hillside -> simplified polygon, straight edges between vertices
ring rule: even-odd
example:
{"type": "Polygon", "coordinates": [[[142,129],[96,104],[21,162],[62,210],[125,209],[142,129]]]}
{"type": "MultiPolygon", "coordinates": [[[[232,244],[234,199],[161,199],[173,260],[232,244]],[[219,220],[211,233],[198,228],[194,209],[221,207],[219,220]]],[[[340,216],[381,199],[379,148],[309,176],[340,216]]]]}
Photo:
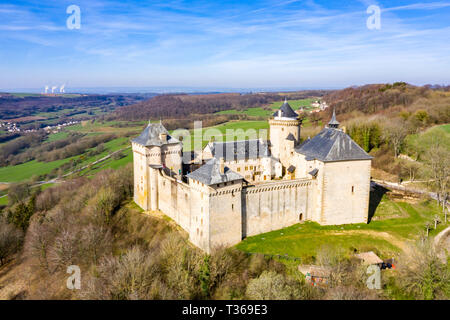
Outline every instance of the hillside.
{"type": "MultiPolygon", "coordinates": [[[[372,176],[376,178],[399,182],[403,181],[414,184],[418,187],[439,192],[443,195],[448,192],[448,182],[436,183],[436,167],[433,163],[447,163],[450,157],[448,148],[444,147],[450,138],[450,133],[446,130],[431,130],[432,127],[445,128],[450,122],[450,94],[448,87],[414,86],[401,82],[391,84],[377,84],[348,88],[330,93],[323,98],[331,107],[320,116],[324,120],[329,118],[331,111],[335,109],[342,126],[359,145],[374,157],[372,176]],[[436,161],[435,156],[439,155],[441,160],[436,161]],[[422,181],[416,184],[416,180],[422,181]]],[[[448,168],[443,167],[441,172],[446,172],[448,168]]]]}
{"type": "Polygon", "coordinates": [[[246,110],[250,108],[267,106],[274,102],[284,100],[285,96],[292,100],[321,96],[327,91],[321,90],[315,91],[303,91],[287,93],[255,93],[241,94],[237,93],[225,94],[191,95],[166,95],[158,96],[152,99],[118,109],[115,114],[116,119],[132,121],[146,119],[184,119],[188,118],[188,120],[196,119],[195,115],[208,115],[229,110],[246,110]]]}
{"type": "MultiPolygon", "coordinates": [[[[418,87],[402,82],[390,84],[374,84],[357,87],[352,87],[341,90],[334,91],[322,97],[331,107],[336,109],[337,114],[341,120],[347,120],[354,116],[367,115],[382,114],[390,116],[395,116],[401,112],[407,114],[414,114],[420,110],[425,110],[428,115],[428,124],[446,123],[450,122],[450,90],[446,87],[438,89],[432,89],[428,86],[418,87]]],[[[326,116],[331,115],[331,109],[327,112],[326,116]]]]}

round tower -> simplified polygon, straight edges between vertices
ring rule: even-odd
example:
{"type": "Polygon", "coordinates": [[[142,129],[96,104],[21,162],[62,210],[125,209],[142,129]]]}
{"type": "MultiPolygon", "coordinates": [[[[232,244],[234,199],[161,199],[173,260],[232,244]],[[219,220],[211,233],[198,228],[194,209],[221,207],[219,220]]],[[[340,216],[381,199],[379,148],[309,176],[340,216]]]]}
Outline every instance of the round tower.
{"type": "Polygon", "coordinates": [[[280,109],[275,112],[269,121],[270,129],[271,150],[272,156],[279,160],[284,168],[288,167],[295,148],[300,140],[301,119],[299,121],[298,114],[291,108],[286,99],[280,109]]]}

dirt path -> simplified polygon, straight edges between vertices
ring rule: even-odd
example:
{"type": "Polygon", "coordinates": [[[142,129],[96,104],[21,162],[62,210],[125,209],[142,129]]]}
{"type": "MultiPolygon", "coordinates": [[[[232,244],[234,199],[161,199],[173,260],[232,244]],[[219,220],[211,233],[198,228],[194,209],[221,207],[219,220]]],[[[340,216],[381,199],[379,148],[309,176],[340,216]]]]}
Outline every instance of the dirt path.
{"type": "Polygon", "coordinates": [[[367,235],[378,238],[381,238],[385,240],[394,245],[403,251],[407,249],[408,247],[407,245],[407,241],[399,238],[387,232],[381,232],[370,230],[346,230],[348,231],[335,232],[331,234],[336,235],[349,235],[354,234],[367,235]]]}

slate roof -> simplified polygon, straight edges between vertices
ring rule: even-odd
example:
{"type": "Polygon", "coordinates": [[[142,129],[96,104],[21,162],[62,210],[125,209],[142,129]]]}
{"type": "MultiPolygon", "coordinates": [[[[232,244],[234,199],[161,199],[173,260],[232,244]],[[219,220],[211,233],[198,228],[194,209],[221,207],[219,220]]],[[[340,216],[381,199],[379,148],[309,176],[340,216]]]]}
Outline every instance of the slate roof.
{"type": "Polygon", "coordinates": [[[288,133],[290,134],[286,137],[286,140],[292,141],[296,141],[296,140],[292,133],[288,133]]]}
{"type": "Polygon", "coordinates": [[[227,161],[249,159],[255,159],[264,157],[268,157],[270,155],[269,146],[268,142],[263,140],[257,139],[252,140],[247,140],[224,142],[213,142],[211,145],[212,156],[219,159],[223,157],[227,161]]]}
{"type": "Polygon", "coordinates": [[[369,155],[360,147],[345,133],[339,129],[331,128],[324,128],[320,133],[313,138],[306,141],[301,145],[295,149],[296,152],[305,155],[307,160],[317,159],[324,162],[355,160],[368,160],[374,158],[369,155]]]}
{"type": "Polygon", "coordinates": [[[294,111],[288,103],[286,99],[285,101],[278,111],[276,111],[273,115],[273,117],[279,117],[279,111],[281,111],[281,117],[288,118],[296,119],[298,118],[298,114],[294,111]]]}
{"type": "Polygon", "coordinates": [[[318,173],[319,170],[316,168],[312,170],[313,171],[308,172],[311,176],[316,177],[318,173]]]}
{"type": "Polygon", "coordinates": [[[131,140],[134,142],[144,146],[161,146],[167,144],[181,143],[179,140],[170,136],[166,128],[160,123],[149,123],[148,125],[138,137],[131,140]],[[162,133],[167,135],[167,141],[160,140],[160,134],[162,133]]]}
{"type": "Polygon", "coordinates": [[[220,174],[220,161],[214,157],[205,164],[198,169],[187,175],[187,177],[198,181],[207,185],[219,184],[220,183],[227,182],[244,179],[243,177],[225,166],[224,170],[224,174],[220,174]]]}

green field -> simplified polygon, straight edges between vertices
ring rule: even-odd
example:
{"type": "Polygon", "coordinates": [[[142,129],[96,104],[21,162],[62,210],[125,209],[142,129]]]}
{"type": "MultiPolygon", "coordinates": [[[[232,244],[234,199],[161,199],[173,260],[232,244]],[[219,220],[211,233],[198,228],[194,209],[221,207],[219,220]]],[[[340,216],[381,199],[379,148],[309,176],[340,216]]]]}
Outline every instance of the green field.
{"type": "MultiPolygon", "coordinates": [[[[313,109],[313,107],[311,107],[311,104],[318,98],[306,98],[308,99],[292,100],[288,100],[289,105],[295,110],[297,110],[301,107],[303,107],[307,109],[313,109]]],[[[274,102],[270,107],[275,110],[280,108],[284,102],[274,102]]]]}
{"type": "Polygon", "coordinates": [[[69,133],[70,132],[64,131],[59,131],[61,132],[49,134],[47,140],[46,138],[45,142],[51,142],[64,139],[68,137],[69,133]]]}
{"type": "MultiPolygon", "coordinates": [[[[399,252],[406,241],[417,240],[424,231],[426,222],[430,222],[437,213],[443,222],[443,217],[440,210],[434,201],[424,201],[417,203],[395,202],[384,196],[376,210],[372,221],[368,224],[360,224],[337,226],[321,226],[314,222],[307,222],[279,230],[247,238],[237,245],[238,249],[247,252],[255,252],[276,255],[286,255],[311,260],[321,246],[330,245],[344,249],[349,256],[356,250],[360,252],[371,250],[377,253],[383,258],[388,258],[399,252]]],[[[446,226],[439,224],[437,230],[431,230],[429,235],[434,236],[446,226]]]]}
{"type": "Polygon", "coordinates": [[[79,175],[86,175],[88,176],[93,175],[98,172],[102,170],[109,169],[117,169],[130,163],[133,161],[132,151],[131,148],[128,149],[122,152],[122,153],[126,156],[122,158],[117,160],[110,158],[100,163],[90,166],[84,170],[79,173],[79,175]]]}
{"type": "Polygon", "coordinates": [[[21,164],[13,166],[4,167],[0,168],[0,182],[17,182],[26,180],[30,179],[33,175],[42,175],[50,173],[52,170],[56,169],[65,163],[70,161],[70,158],[64,159],[46,163],[44,162],[39,162],[35,160],[31,161],[21,164]]]}
{"type": "Polygon", "coordinates": [[[37,97],[41,96],[41,94],[25,93],[11,93],[12,96],[20,98],[27,97],[37,97]]]}
{"type": "Polygon", "coordinates": [[[215,126],[206,128],[202,128],[202,130],[190,130],[191,135],[189,140],[186,136],[183,140],[183,147],[184,151],[192,151],[195,143],[195,148],[200,148],[197,144],[200,140],[202,143],[201,148],[205,147],[210,140],[211,142],[211,137],[214,137],[215,141],[228,141],[237,140],[254,139],[261,137],[264,139],[268,139],[268,133],[269,125],[267,121],[231,121],[215,126]]]}
{"type": "MultiPolygon", "coordinates": [[[[227,110],[218,112],[215,114],[244,114],[249,116],[262,117],[271,117],[275,110],[279,109],[284,102],[274,102],[269,106],[264,108],[262,107],[257,107],[249,108],[245,110],[227,110]]],[[[301,107],[303,107],[307,110],[314,109],[311,107],[311,103],[318,99],[314,98],[307,98],[309,99],[293,100],[289,100],[288,102],[293,109],[297,110],[301,107]]]]}
{"type": "Polygon", "coordinates": [[[104,143],[105,150],[100,154],[90,157],[85,156],[87,152],[95,148],[86,150],[85,154],[51,162],[39,162],[35,160],[18,165],[5,167],[0,168],[0,182],[17,182],[27,180],[35,176],[39,176],[48,174],[62,165],[73,160],[78,160],[79,162],[77,166],[78,168],[86,165],[104,157],[110,153],[116,151],[129,145],[129,139],[121,137],[104,143]]]}

